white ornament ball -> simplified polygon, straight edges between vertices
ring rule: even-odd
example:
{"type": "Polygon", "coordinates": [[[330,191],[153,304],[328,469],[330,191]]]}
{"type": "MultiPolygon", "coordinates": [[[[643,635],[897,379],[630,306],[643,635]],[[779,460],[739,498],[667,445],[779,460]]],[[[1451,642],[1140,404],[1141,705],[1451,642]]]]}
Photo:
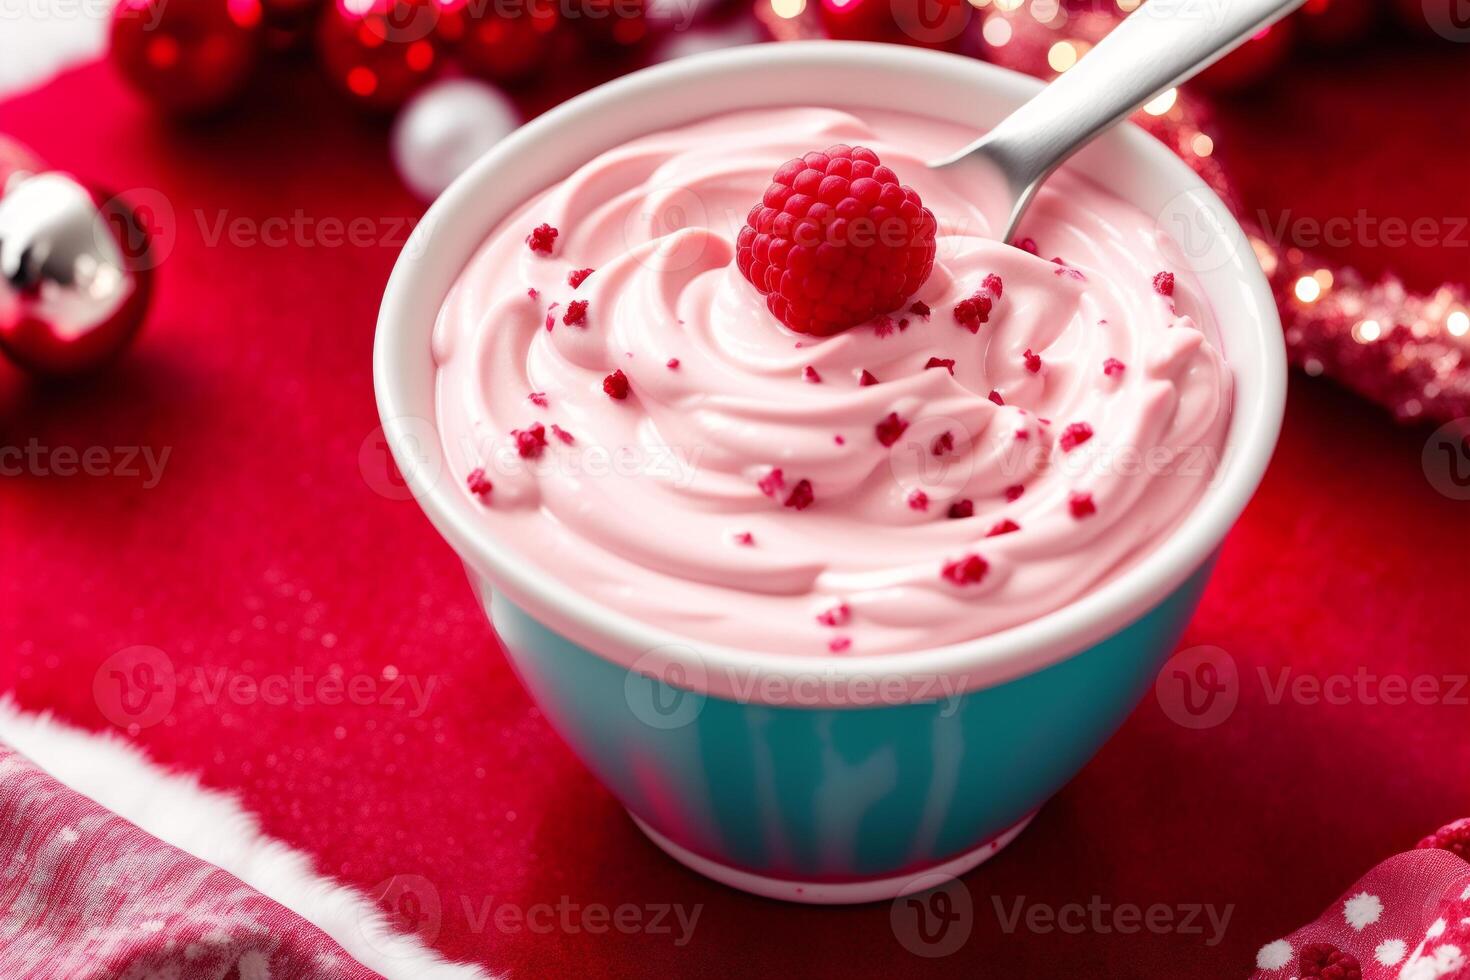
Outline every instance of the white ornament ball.
{"type": "Polygon", "coordinates": [[[499,90],[483,82],[467,79],[447,79],[428,86],[407,103],[395,121],[391,137],[392,156],[400,177],[413,193],[426,202],[435,199],[452,181],[520,124],[519,114],[513,102],[499,90]]]}

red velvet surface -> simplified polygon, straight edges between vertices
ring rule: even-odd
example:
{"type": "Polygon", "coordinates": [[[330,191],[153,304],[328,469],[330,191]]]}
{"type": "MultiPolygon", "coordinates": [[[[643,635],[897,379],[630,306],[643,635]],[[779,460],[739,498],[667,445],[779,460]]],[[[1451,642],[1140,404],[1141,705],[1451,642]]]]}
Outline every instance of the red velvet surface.
{"type": "MultiPolygon", "coordinates": [[[[1393,426],[1381,412],[1325,384],[1294,376],[1285,433],[1263,488],[1232,535],[1185,644],[1223,647],[1240,669],[1239,706],[1223,724],[1197,731],[1174,724],[1151,695],[1118,735],[1012,846],[967,879],[974,929],[960,951],[939,960],[916,957],[894,935],[888,906],[817,910],[758,900],[701,880],[658,853],[557,740],[516,684],[473,600],[459,563],[411,502],[386,498],[369,366],[376,306],[406,220],[418,213],[389,168],[383,131],[344,112],[311,82],[278,83],[241,116],[189,130],[167,128],[94,66],[0,107],[0,125],[53,162],[124,189],[153,188],[172,205],[175,244],[160,268],[156,309],[137,349],[105,377],[49,388],[0,372],[0,444],[48,447],[146,447],[171,454],[156,487],[144,477],[24,474],[0,480],[0,685],[24,705],[100,731],[114,727],[93,694],[93,675],[114,652],[141,643],[163,650],[181,679],[170,714],[134,736],[158,760],[239,795],[269,832],[314,855],[320,871],[371,890],[397,874],[432,884],[442,911],[423,931],[443,952],[527,977],[778,975],[1222,977],[1249,973],[1256,948],[1308,922],[1370,866],[1470,808],[1467,688],[1451,690],[1464,672],[1467,509],[1434,491],[1420,467],[1426,432],[1393,426]],[[1003,927],[1018,899],[1030,905],[1212,905],[1231,914],[1221,942],[1172,930],[1127,934],[1086,921],[1080,933],[1003,927]],[[498,928],[486,910],[555,905],[701,905],[691,942],[671,934],[498,928]],[[277,706],[215,691],[220,678],[264,679],[297,671],[368,678],[386,695],[385,672],[436,684],[422,713],[396,699],[331,706],[303,696],[277,706]],[[1360,672],[1441,678],[1441,704],[1325,703],[1275,693],[1282,675],[1323,679],[1360,672]],[[295,218],[312,230],[287,248],[210,238],[220,219],[295,218]],[[333,244],[322,219],[367,219],[389,243],[333,244]]],[[[1409,53],[1306,69],[1281,81],[1273,98],[1228,109],[1222,143],[1264,205],[1342,214],[1362,205],[1399,215],[1468,213],[1458,112],[1466,65],[1461,51],[1409,53]],[[1428,89],[1419,71],[1461,81],[1428,89]],[[1351,176],[1365,152],[1372,172],[1351,176]]],[[[1451,254],[1399,253],[1405,265],[1445,273],[1465,265],[1451,254]]]]}

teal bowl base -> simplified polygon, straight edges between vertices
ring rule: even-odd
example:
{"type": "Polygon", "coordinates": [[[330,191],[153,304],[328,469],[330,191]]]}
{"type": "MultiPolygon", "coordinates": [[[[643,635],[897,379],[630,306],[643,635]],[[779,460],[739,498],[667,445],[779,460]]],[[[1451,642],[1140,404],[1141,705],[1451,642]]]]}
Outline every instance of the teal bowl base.
{"type": "Polygon", "coordinates": [[[963,854],[930,867],[907,871],[900,875],[839,883],[805,882],[760,875],[718,862],[694,853],[667,838],[629,811],[630,818],[649,839],[667,855],[694,872],[729,887],[761,897],[811,905],[850,905],[886,901],[939,886],[972,870],[996,854],[1019,835],[1037,814],[1031,813],[986,843],[963,854]]]}

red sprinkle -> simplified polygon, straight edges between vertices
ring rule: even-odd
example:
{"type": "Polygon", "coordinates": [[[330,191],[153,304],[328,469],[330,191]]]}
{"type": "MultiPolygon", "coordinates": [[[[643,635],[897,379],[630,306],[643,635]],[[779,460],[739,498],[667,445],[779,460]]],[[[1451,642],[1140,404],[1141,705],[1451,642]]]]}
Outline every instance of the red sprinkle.
{"type": "Polygon", "coordinates": [[[886,447],[891,447],[902,435],[908,427],[909,423],[898,416],[896,412],[891,412],[875,426],[875,433],[880,443],[886,447]]]}
{"type": "Polygon", "coordinates": [[[972,500],[968,499],[962,499],[951,503],[946,516],[950,519],[966,519],[972,517],[974,513],[974,505],[972,500]]]}
{"type": "Polygon", "coordinates": [[[544,223],[532,230],[526,241],[532,251],[547,255],[551,254],[554,242],[559,234],[558,230],[544,223]]]}
{"type": "Polygon", "coordinates": [[[558,425],[553,423],[550,427],[551,432],[560,440],[564,443],[569,445],[575,443],[575,437],[570,433],[563,429],[558,425]]]}
{"type": "Polygon", "coordinates": [[[931,308],[925,303],[921,301],[915,301],[909,308],[909,312],[913,314],[927,319],[931,316],[932,312],[931,308]]]}
{"type": "Polygon", "coordinates": [[[1006,487],[1004,491],[1004,496],[1007,502],[1013,502],[1021,497],[1025,491],[1024,485],[1019,484],[1006,487]]]}
{"type": "Polygon", "coordinates": [[[931,449],[934,456],[941,456],[953,451],[954,447],[954,439],[950,431],[947,430],[934,440],[931,449]]]}
{"type": "Polygon", "coordinates": [[[784,488],[784,475],[782,469],[778,467],[769,471],[766,476],[761,478],[757,484],[762,493],[770,497],[775,497],[780,490],[784,488]]]}
{"type": "Polygon", "coordinates": [[[616,370],[603,380],[603,391],[615,400],[625,400],[629,393],[629,383],[625,374],[620,370],[616,370]]]}
{"type": "Polygon", "coordinates": [[[1068,499],[1069,510],[1072,516],[1077,519],[1082,519],[1096,513],[1096,506],[1090,493],[1082,492],[1072,492],[1068,499]]]}
{"type": "Polygon", "coordinates": [[[845,602],[840,604],[817,615],[817,621],[822,625],[832,627],[840,627],[848,624],[851,619],[851,609],[845,602]]]}
{"type": "Polygon", "coordinates": [[[515,440],[518,454],[523,458],[535,458],[540,456],[547,443],[545,427],[540,422],[533,424],[528,430],[512,430],[512,435],[515,440]]]}
{"type": "Polygon", "coordinates": [[[839,653],[846,652],[852,646],[852,640],[847,637],[837,637],[829,641],[828,646],[829,650],[834,653],[839,653]]]}
{"type": "Polygon", "coordinates": [[[562,319],[563,323],[569,325],[584,325],[588,307],[588,302],[584,300],[574,300],[569,303],[562,319]]]}
{"type": "Polygon", "coordinates": [[[927,511],[929,504],[929,499],[927,494],[923,490],[917,489],[910,493],[907,500],[908,505],[911,509],[919,511],[927,511]]]}
{"type": "Polygon", "coordinates": [[[680,366],[681,361],[677,358],[670,358],[666,363],[666,367],[671,370],[677,370],[680,366]]]}
{"type": "Polygon", "coordinates": [[[1103,364],[1103,371],[1106,376],[1111,377],[1120,375],[1124,372],[1126,368],[1123,362],[1115,358],[1110,357],[1105,360],[1103,364]]]}
{"type": "Polygon", "coordinates": [[[958,586],[977,584],[982,581],[988,571],[988,563],[977,554],[969,554],[959,559],[946,563],[942,570],[942,578],[958,586]]]}
{"type": "Polygon", "coordinates": [[[749,531],[737,533],[734,537],[735,542],[743,546],[752,546],[756,543],[753,534],[749,531]]]}
{"type": "Polygon", "coordinates": [[[999,406],[1004,406],[1005,403],[999,391],[992,388],[988,397],[990,401],[999,406]]]}
{"type": "Polygon", "coordinates": [[[548,401],[543,392],[531,392],[528,396],[528,400],[539,407],[547,407],[548,401]]]}
{"type": "Polygon", "coordinates": [[[1063,451],[1069,452],[1090,440],[1094,434],[1090,425],[1085,422],[1077,422],[1069,425],[1063,430],[1059,438],[1059,444],[1063,451]]]}
{"type": "Polygon", "coordinates": [[[878,379],[865,368],[861,373],[859,380],[859,386],[868,386],[875,385],[879,383],[878,379]]]}
{"type": "Polygon", "coordinates": [[[1028,348],[1023,355],[1025,366],[1027,371],[1034,374],[1040,372],[1042,365],[1042,361],[1041,357],[1028,348]]]}
{"type": "Polygon", "coordinates": [[[814,501],[814,494],[810,480],[802,479],[792,489],[786,500],[784,505],[800,511],[812,505],[814,501]]]}
{"type": "Polygon", "coordinates": [[[467,475],[467,485],[470,492],[482,498],[488,496],[493,489],[493,484],[488,478],[483,468],[476,468],[467,475]]]}
{"type": "Polygon", "coordinates": [[[579,287],[586,278],[592,274],[594,270],[590,268],[585,268],[569,272],[567,281],[573,289],[579,287]]]}
{"type": "Polygon", "coordinates": [[[940,368],[947,369],[950,375],[954,376],[955,359],[949,358],[945,358],[931,357],[925,365],[925,369],[940,368]]]}
{"type": "Polygon", "coordinates": [[[810,383],[822,383],[822,378],[816,369],[809,365],[803,369],[803,379],[810,383]]]}
{"type": "Polygon", "coordinates": [[[987,532],[986,537],[994,537],[1015,532],[1020,530],[1020,526],[1008,518],[1002,520],[996,524],[987,532]]]}
{"type": "Polygon", "coordinates": [[[1175,277],[1173,273],[1165,271],[1157,274],[1153,279],[1153,287],[1156,292],[1165,297],[1172,297],[1175,290],[1175,277]]]}

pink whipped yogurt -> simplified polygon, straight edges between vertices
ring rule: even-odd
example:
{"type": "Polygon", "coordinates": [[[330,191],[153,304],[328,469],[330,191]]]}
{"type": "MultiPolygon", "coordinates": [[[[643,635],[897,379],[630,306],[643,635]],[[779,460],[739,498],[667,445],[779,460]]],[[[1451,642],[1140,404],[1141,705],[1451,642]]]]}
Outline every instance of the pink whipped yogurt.
{"type": "Polygon", "coordinates": [[[961,170],[929,171],[923,162],[971,140],[973,132],[932,118],[881,111],[794,108],[741,112],[641,138],[599,156],[530,202],[491,233],[449,292],[434,330],[439,424],[452,477],[477,504],[485,532],[578,591],[628,615],[691,638],[756,651],[860,655],[922,649],[988,635],[1054,612],[1116,575],[1166,536],[1205,491],[1225,442],[1233,387],[1202,290],[1177,268],[1170,296],[1155,281],[1168,268],[1153,219],[1070,171],[1057,174],[1041,192],[1022,229],[1040,255],[994,241],[985,213],[1000,213],[993,189],[961,170]],[[939,222],[935,270],[914,298],[933,313],[901,311],[826,339],[801,336],[779,324],[733,262],[733,244],[746,215],[783,161],[838,142],[869,147],[922,197],[939,222]],[[987,321],[972,334],[952,311],[994,274],[1003,286],[987,321]],[[559,230],[550,256],[528,248],[527,234],[544,222],[559,230]],[[630,389],[623,401],[608,396],[603,379],[620,370],[630,389]],[[893,412],[903,432],[887,446],[877,428],[893,412]],[[466,481],[479,468],[494,488],[476,495],[466,481]],[[574,300],[587,302],[581,324],[563,322],[574,300]],[[594,269],[575,289],[569,273],[594,269]]]}

